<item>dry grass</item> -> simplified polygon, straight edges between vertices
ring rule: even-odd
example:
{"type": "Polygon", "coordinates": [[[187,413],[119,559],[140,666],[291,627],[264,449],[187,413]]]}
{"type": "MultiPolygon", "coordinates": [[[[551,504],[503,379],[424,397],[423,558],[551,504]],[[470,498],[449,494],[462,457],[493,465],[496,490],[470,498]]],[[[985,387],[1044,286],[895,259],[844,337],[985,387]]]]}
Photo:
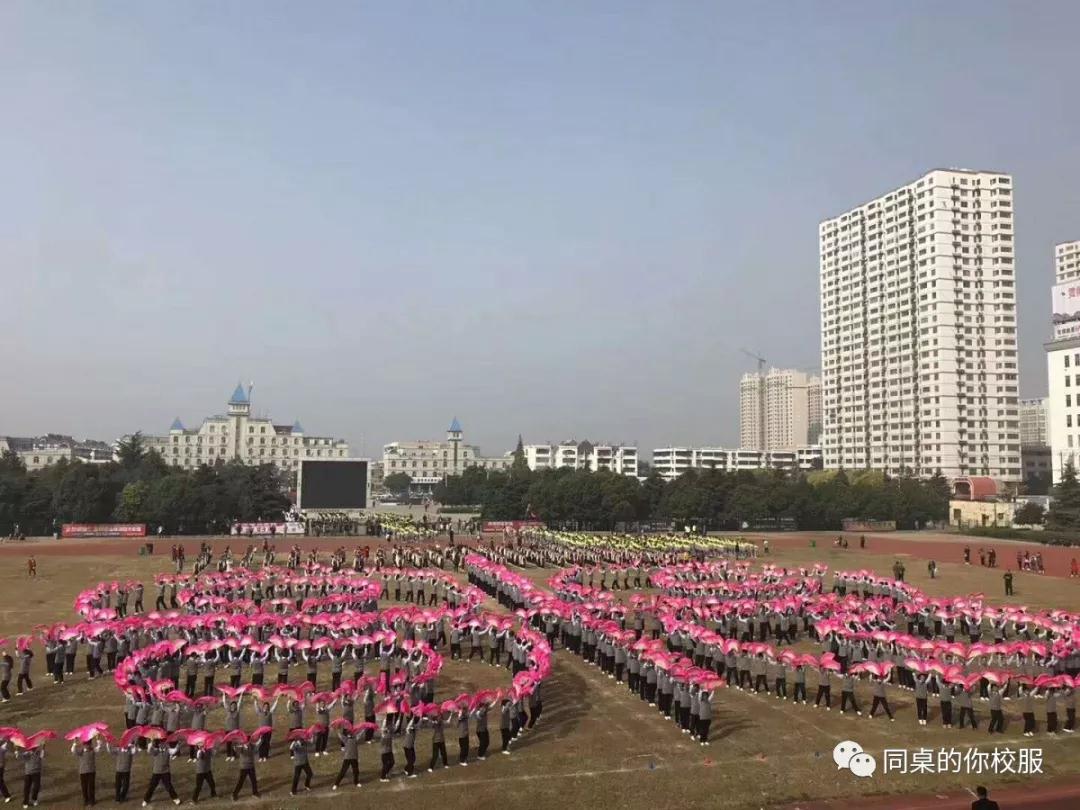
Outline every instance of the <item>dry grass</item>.
{"type": "MultiPolygon", "coordinates": [[[[516,744],[510,758],[495,753],[487,761],[381,785],[377,780],[378,752],[374,745],[361,750],[363,789],[332,793],[328,788],[339,763],[336,755],[312,761],[316,774],[314,798],[341,808],[360,799],[386,809],[502,807],[766,807],[801,800],[957,788],[973,781],[960,776],[879,776],[859,781],[832,765],[831,750],[840,739],[854,738],[878,756],[884,747],[1038,746],[1044,749],[1044,768],[1048,775],[1074,776],[1080,773],[1080,741],[1073,737],[1023,739],[1012,715],[1005,738],[989,738],[984,731],[941,730],[933,710],[930,727],[918,728],[912,699],[902,691],[891,695],[898,722],[852,718],[727,689],[717,696],[711,748],[701,748],[614,682],[565,652],[558,652],[551,682],[545,688],[545,709],[540,725],[516,744]]],[[[0,574],[0,635],[11,636],[41,623],[71,619],[72,597],[90,582],[121,577],[150,577],[168,562],[161,557],[143,558],[133,555],[101,557],[39,557],[39,578],[27,581],[21,559],[7,558],[0,574]]],[[[47,682],[40,658],[35,661],[38,688],[0,708],[0,724],[65,729],[103,718],[122,728],[121,701],[110,679],[88,682],[82,673],[61,688],[47,682]]],[[[913,559],[908,566],[908,579],[933,594],[985,593],[991,601],[1002,601],[1000,572],[945,564],[935,582],[927,580],[925,564],[913,559]]],[[[75,808],[80,803],[74,762],[62,744],[52,743],[44,772],[43,805],[75,808]]],[[[262,800],[243,799],[241,803],[262,808],[301,806],[287,795],[292,768],[282,750],[283,729],[277,730],[272,760],[259,768],[262,800]]],[[[1080,582],[1020,576],[1016,601],[1034,606],[1080,610],[1080,582]]],[[[893,558],[822,548],[777,552],[772,560],[794,566],[820,560],[835,568],[867,567],[887,574],[893,558]]],[[[449,663],[438,696],[507,682],[507,672],[482,665],[449,663]]],[[[174,765],[175,783],[182,797],[189,798],[194,782],[185,760],[174,765]]],[[[235,764],[220,761],[214,766],[220,790],[227,794],[235,780],[235,764]]],[[[111,796],[111,762],[103,756],[99,763],[99,799],[111,796]]],[[[137,761],[131,794],[137,802],[147,782],[148,762],[137,761]]],[[[7,772],[9,788],[21,786],[21,768],[12,760],[7,772]]],[[[421,736],[417,759],[426,766],[429,744],[421,736]]],[[[1010,779],[988,776],[979,779],[991,786],[1010,779]]],[[[452,761],[456,761],[456,741],[447,739],[452,761]]],[[[551,571],[530,573],[541,582],[551,571]]]]}

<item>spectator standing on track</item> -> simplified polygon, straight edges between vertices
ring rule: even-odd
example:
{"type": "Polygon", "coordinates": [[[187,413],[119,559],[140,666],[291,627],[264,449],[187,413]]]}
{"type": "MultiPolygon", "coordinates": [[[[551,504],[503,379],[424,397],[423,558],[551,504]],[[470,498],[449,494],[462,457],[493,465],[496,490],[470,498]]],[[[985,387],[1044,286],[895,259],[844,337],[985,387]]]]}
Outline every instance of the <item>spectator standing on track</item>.
{"type": "Polygon", "coordinates": [[[999,804],[995,801],[988,799],[988,790],[983,786],[976,786],[976,799],[971,806],[972,810],[1000,810],[999,804]]]}
{"type": "Polygon", "coordinates": [[[1011,570],[1007,570],[1003,577],[1004,582],[1005,596],[1012,596],[1014,592],[1013,587],[1013,574],[1011,570]]]}

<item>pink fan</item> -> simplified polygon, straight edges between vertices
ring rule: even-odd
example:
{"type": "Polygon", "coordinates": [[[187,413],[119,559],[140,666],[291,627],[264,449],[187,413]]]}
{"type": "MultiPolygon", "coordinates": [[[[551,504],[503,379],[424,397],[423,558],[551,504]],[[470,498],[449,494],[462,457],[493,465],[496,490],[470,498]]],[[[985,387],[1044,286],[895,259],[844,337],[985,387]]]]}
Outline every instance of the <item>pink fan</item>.
{"type": "Polygon", "coordinates": [[[256,741],[265,735],[272,733],[272,727],[264,725],[256,728],[250,733],[249,738],[252,741],[256,741]]]}
{"type": "Polygon", "coordinates": [[[48,740],[57,739],[58,735],[55,731],[49,730],[43,730],[27,737],[25,747],[29,749],[36,748],[42,745],[48,740]]]}
{"type": "Polygon", "coordinates": [[[81,726],[70,731],[64,736],[64,740],[86,743],[90,741],[103,731],[108,731],[108,726],[104,723],[93,723],[87,725],[81,726]]]}

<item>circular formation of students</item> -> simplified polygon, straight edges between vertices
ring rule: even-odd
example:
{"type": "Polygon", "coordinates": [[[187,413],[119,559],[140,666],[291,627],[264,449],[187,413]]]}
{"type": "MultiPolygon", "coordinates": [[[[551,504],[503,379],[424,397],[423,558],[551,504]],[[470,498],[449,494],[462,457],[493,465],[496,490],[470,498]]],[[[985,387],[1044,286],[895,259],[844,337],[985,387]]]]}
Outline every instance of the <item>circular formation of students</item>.
{"type": "MultiPolygon", "coordinates": [[[[259,768],[287,756],[292,772],[290,793],[361,784],[359,746],[379,746],[378,779],[416,778],[418,738],[429,738],[429,771],[448,766],[446,726],[457,729],[457,766],[484,760],[489,752],[489,712],[498,716],[502,755],[511,755],[515,740],[537,724],[554,650],[577,656],[632,692],[702,746],[709,745],[714,703],[727,687],[859,717],[897,719],[890,698],[897,689],[912,693],[919,726],[934,720],[944,726],[977,729],[988,711],[990,734],[1005,731],[1007,700],[1020,709],[1026,735],[1075,731],[1075,690],[1080,683],[1080,616],[1066,612],[986,605],[981,597],[932,598],[904,582],[863,570],[830,572],[823,566],[795,569],[753,564],[753,545],[737,539],[574,535],[527,531],[458,555],[411,552],[411,559],[448,561],[467,573],[467,582],[438,567],[403,567],[401,553],[367,571],[359,553],[350,572],[339,554],[331,567],[291,553],[288,566],[199,568],[199,574],[159,575],[154,610],[145,611],[141,582],[107,582],[82,592],[74,602],[79,622],[38,628],[36,634],[0,641],[0,697],[11,700],[10,678],[17,669],[17,693],[32,689],[35,648],[44,650],[45,668],[56,685],[71,677],[83,655],[88,678],[110,675],[123,700],[123,727],[97,722],[68,731],[85,805],[96,803],[97,758],[103,751],[115,759],[115,800],[128,799],[133,765],[144,754],[151,770],[142,797],[147,805],[162,791],[179,804],[171,776],[173,759],[187,757],[196,775],[192,801],[216,796],[215,761],[236,762],[234,800],[246,786],[257,797],[259,768]],[[477,659],[509,670],[505,687],[452,696],[436,694],[446,661],[477,659]],[[312,758],[339,757],[336,780],[315,785],[312,758]],[[272,748],[275,715],[287,720],[284,745],[272,748]],[[872,696],[868,712],[860,704],[857,686],[865,680],[872,696]],[[552,568],[543,587],[524,571],[533,568],[552,568]],[[487,597],[498,600],[499,610],[484,609],[487,597]]],[[[59,734],[0,725],[0,793],[8,799],[3,766],[10,756],[23,765],[23,806],[38,804],[46,742],[59,734]]]]}

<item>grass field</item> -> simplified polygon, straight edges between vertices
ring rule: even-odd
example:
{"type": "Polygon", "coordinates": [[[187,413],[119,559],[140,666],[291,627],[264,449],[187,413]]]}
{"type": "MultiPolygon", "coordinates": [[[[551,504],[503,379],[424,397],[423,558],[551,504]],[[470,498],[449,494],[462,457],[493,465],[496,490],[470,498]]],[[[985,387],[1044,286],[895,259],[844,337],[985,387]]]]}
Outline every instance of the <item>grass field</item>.
{"type": "MultiPolygon", "coordinates": [[[[940,729],[935,705],[927,728],[916,725],[913,701],[906,691],[889,694],[898,720],[854,718],[726,689],[716,695],[711,747],[700,747],[622,687],[568,653],[559,651],[544,695],[545,710],[539,725],[514,746],[512,756],[489,756],[488,760],[386,784],[377,782],[378,751],[374,745],[361,749],[362,789],[328,790],[340,762],[336,754],[312,761],[316,790],[306,796],[339,808],[361,801],[385,808],[440,807],[449,810],[487,806],[507,808],[624,807],[784,807],[832,799],[847,807],[864,807],[886,795],[958,791],[977,783],[1000,787],[1023,781],[1016,776],[881,775],[863,781],[835,768],[830,754],[837,741],[855,739],[880,760],[883,748],[1042,747],[1045,776],[1023,777],[1031,787],[1071,782],[1080,776],[1080,739],[1070,735],[1022,737],[1013,711],[1004,736],[988,737],[983,709],[980,732],[940,729]]],[[[0,635],[11,637],[41,623],[72,619],[72,599],[79,590],[99,580],[134,577],[148,580],[167,566],[167,556],[140,557],[132,553],[79,556],[80,546],[72,545],[67,556],[45,553],[45,547],[2,547],[0,555],[0,635]],[[38,578],[28,581],[23,561],[30,550],[38,551],[38,578]]],[[[0,725],[65,730],[98,719],[122,729],[121,699],[110,678],[89,682],[82,673],[59,688],[43,675],[41,656],[35,659],[36,689],[0,707],[0,725]]],[[[1002,602],[1001,571],[944,563],[936,580],[928,580],[924,564],[910,560],[907,579],[932,594],[949,595],[983,592],[991,602],[1002,602]]],[[[888,574],[894,556],[820,547],[779,549],[770,557],[773,562],[795,566],[821,561],[833,568],[870,568],[888,574]]],[[[80,803],[75,763],[62,742],[50,743],[43,777],[42,806],[77,807],[80,803]]],[[[284,726],[277,728],[271,761],[258,767],[262,799],[241,798],[241,804],[257,807],[299,807],[301,802],[288,796],[291,766],[283,751],[284,726]]],[[[1080,581],[1020,575],[1015,603],[1080,611],[1080,581]]],[[[506,670],[449,661],[440,680],[438,697],[507,683],[506,670]]],[[[111,804],[112,762],[102,754],[98,766],[98,804],[111,804]]],[[[183,799],[189,799],[194,781],[186,759],[174,762],[174,781],[183,799]]],[[[236,778],[235,763],[215,762],[219,791],[227,796],[236,778]]],[[[130,801],[139,802],[148,780],[148,762],[137,759],[130,801]]],[[[21,787],[21,766],[9,759],[6,782],[14,792],[21,787]]],[[[418,761],[426,766],[431,747],[423,735],[417,745],[418,761]]],[[[527,573],[541,583],[554,572],[533,570],[527,573]]],[[[456,761],[456,744],[447,730],[451,762],[456,761]]],[[[869,694],[860,693],[860,703],[869,704],[869,694]]],[[[902,802],[886,802],[877,806],[904,806],[902,802]]]]}

